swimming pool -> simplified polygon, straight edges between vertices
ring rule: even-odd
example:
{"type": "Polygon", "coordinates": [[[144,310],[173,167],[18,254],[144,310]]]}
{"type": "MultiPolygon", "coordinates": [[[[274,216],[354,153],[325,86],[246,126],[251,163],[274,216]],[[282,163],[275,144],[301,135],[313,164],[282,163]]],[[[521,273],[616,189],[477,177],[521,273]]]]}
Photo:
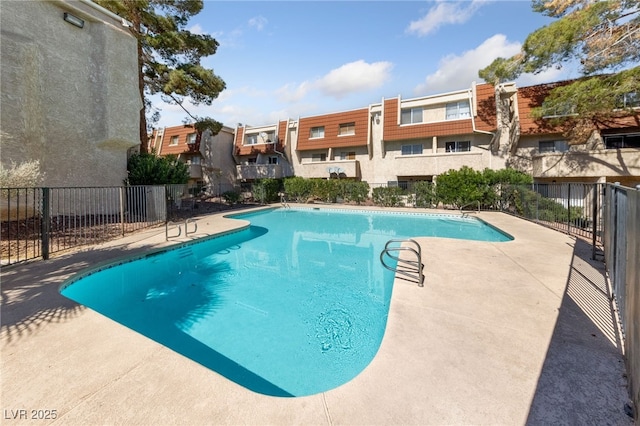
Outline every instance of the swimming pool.
{"type": "Polygon", "coordinates": [[[150,255],[87,275],[63,285],[62,294],[156,341],[253,391],[273,396],[302,396],[326,391],[349,381],[362,371],[375,356],[384,334],[393,285],[393,273],[383,268],[378,257],[388,239],[416,236],[438,236],[490,241],[507,241],[510,237],[480,221],[453,216],[318,209],[271,209],[234,216],[252,222],[249,228],[219,237],[150,255]]]}

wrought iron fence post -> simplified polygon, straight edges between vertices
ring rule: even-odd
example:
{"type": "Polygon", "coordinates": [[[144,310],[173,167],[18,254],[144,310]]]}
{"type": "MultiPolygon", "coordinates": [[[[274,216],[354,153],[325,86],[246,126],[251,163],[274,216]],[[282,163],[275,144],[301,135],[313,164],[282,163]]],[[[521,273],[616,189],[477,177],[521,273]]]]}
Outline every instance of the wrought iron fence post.
{"type": "Polygon", "coordinates": [[[597,223],[598,223],[598,201],[599,187],[598,189],[599,184],[595,183],[593,186],[593,193],[592,224],[592,260],[596,260],[597,223]]]}
{"type": "Polygon", "coordinates": [[[41,230],[41,246],[42,258],[46,261],[49,257],[50,228],[50,199],[49,201],[50,188],[44,187],[42,190],[42,207],[41,230]]]}
{"type": "Polygon", "coordinates": [[[535,198],[536,204],[535,212],[535,216],[536,222],[539,222],[540,221],[539,216],[539,202],[541,197],[539,191],[539,185],[535,185],[534,183],[535,198]]]}
{"type": "Polygon", "coordinates": [[[125,229],[124,208],[124,192],[125,188],[120,186],[119,191],[119,203],[121,230],[122,235],[124,238],[125,234],[125,229]]]}
{"type": "Polygon", "coordinates": [[[572,183],[568,183],[567,186],[567,234],[571,236],[571,187],[572,183]]]}

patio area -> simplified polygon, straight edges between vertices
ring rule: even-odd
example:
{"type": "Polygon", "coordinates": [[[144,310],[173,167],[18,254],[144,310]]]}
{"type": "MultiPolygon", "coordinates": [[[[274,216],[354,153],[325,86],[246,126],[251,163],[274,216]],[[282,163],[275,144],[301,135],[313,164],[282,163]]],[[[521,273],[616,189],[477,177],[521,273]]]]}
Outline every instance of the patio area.
{"type": "MultiPolygon", "coordinates": [[[[278,398],[257,394],[115,322],[58,294],[58,286],[79,271],[123,257],[188,240],[184,238],[165,243],[165,227],[152,229],[85,250],[57,255],[48,261],[34,261],[2,269],[1,364],[1,393],[3,424],[33,424],[33,415],[49,414],[49,419],[38,420],[38,424],[177,424],[194,425],[217,424],[421,424],[594,424],[633,425],[623,408],[628,399],[622,347],[601,261],[591,261],[591,247],[584,241],[502,213],[484,212],[473,214],[515,237],[514,241],[496,243],[434,238],[416,238],[422,247],[425,276],[424,288],[397,278],[394,286],[386,332],[377,356],[359,376],[334,390],[308,397],[278,398]]],[[[224,218],[224,212],[198,218],[197,238],[245,226],[248,222],[224,218]]]]}

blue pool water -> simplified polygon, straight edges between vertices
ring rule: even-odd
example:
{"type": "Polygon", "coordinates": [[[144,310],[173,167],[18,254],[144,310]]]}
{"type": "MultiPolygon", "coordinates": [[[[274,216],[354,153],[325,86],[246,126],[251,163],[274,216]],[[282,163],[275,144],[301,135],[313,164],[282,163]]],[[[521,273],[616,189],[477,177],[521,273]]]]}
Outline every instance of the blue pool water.
{"type": "Polygon", "coordinates": [[[384,334],[393,284],[393,273],[381,266],[379,255],[388,239],[418,236],[437,236],[488,241],[507,241],[510,237],[478,220],[452,216],[306,209],[274,209],[236,216],[251,221],[251,226],[245,230],[155,254],[95,272],[62,286],[62,294],[156,341],[253,391],[273,396],[302,396],[326,391],[347,382],[361,372],[375,356],[384,334]]]}

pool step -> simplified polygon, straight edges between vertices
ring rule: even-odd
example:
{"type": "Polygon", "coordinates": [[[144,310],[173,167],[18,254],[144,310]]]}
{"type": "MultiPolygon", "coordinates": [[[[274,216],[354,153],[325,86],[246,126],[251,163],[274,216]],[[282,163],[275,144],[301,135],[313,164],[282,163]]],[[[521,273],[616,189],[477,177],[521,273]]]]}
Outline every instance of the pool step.
{"type": "Polygon", "coordinates": [[[178,275],[184,274],[193,271],[198,268],[197,259],[192,250],[191,246],[185,246],[176,250],[177,258],[174,264],[173,269],[178,275]]]}
{"type": "Polygon", "coordinates": [[[190,246],[186,246],[179,249],[178,250],[178,258],[183,259],[190,256],[193,256],[193,252],[190,246]]]}
{"type": "Polygon", "coordinates": [[[396,275],[400,275],[413,281],[417,282],[420,287],[424,287],[424,265],[422,261],[421,247],[414,239],[392,239],[387,242],[380,255],[380,261],[384,267],[396,273],[396,275]],[[414,260],[399,257],[401,251],[409,252],[409,256],[415,255],[416,259],[414,260]],[[390,266],[384,261],[388,258],[397,261],[396,267],[390,266]],[[398,243],[401,245],[392,245],[398,243]]]}

